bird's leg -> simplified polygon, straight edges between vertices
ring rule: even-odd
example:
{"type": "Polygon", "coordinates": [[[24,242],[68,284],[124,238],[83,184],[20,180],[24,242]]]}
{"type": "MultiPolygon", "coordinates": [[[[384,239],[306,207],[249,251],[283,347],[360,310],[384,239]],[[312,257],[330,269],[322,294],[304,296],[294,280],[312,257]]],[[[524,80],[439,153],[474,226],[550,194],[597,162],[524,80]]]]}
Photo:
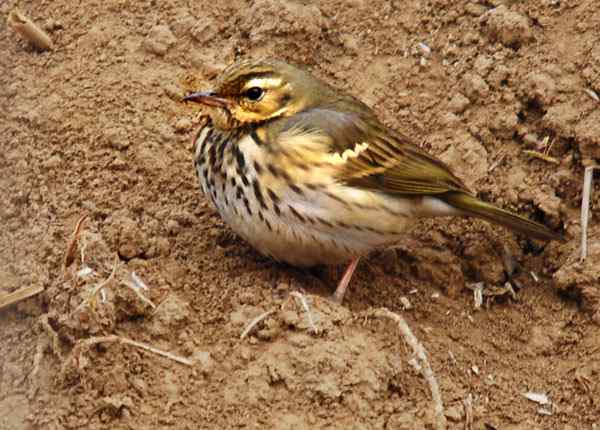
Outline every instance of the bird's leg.
{"type": "Polygon", "coordinates": [[[339,304],[341,304],[343,300],[347,287],[351,279],[361,257],[357,257],[352,259],[350,263],[344,273],[344,274],[338,284],[335,292],[333,296],[333,300],[339,304]]]}

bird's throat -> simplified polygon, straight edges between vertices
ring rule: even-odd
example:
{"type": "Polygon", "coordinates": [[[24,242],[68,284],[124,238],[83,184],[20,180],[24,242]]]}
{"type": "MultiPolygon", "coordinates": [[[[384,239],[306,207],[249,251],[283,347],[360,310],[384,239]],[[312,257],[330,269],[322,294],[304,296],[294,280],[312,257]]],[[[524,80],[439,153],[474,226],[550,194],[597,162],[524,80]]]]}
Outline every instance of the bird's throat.
{"type": "Polygon", "coordinates": [[[221,130],[229,130],[240,127],[241,125],[231,114],[226,108],[220,107],[212,107],[209,112],[213,125],[217,128],[221,130]]]}

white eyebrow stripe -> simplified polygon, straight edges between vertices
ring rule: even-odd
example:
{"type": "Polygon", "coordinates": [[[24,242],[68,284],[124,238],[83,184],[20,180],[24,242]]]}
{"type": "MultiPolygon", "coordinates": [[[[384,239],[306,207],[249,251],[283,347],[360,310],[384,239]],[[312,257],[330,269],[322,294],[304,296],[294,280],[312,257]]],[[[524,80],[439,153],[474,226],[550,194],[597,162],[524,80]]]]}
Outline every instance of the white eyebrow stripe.
{"type": "Polygon", "coordinates": [[[279,87],[282,82],[282,78],[268,77],[259,77],[249,80],[245,86],[245,88],[257,87],[266,88],[270,88],[279,87]]]}

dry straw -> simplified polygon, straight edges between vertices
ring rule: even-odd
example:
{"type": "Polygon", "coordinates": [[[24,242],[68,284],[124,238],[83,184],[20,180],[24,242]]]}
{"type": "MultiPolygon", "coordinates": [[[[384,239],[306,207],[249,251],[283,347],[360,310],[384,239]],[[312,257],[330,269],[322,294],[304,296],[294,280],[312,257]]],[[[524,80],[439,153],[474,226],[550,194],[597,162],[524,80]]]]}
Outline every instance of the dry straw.
{"type": "Polygon", "coordinates": [[[16,9],[13,9],[8,16],[8,24],[18,33],[40,50],[53,50],[53,43],[47,33],[40,28],[31,20],[16,9]]]}

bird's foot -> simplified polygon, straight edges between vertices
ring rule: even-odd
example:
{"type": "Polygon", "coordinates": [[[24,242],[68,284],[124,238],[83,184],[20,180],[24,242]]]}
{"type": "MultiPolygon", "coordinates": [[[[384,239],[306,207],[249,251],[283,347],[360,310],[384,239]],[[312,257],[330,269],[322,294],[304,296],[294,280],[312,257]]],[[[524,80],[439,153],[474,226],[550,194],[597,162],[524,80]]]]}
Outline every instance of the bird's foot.
{"type": "Polygon", "coordinates": [[[348,286],[355,270],[360,260],[360,256],[356,258],[352,259],[339,282],[333,295],[332,299],[335,303],[340,304],[342,303],[348,286]]]}

